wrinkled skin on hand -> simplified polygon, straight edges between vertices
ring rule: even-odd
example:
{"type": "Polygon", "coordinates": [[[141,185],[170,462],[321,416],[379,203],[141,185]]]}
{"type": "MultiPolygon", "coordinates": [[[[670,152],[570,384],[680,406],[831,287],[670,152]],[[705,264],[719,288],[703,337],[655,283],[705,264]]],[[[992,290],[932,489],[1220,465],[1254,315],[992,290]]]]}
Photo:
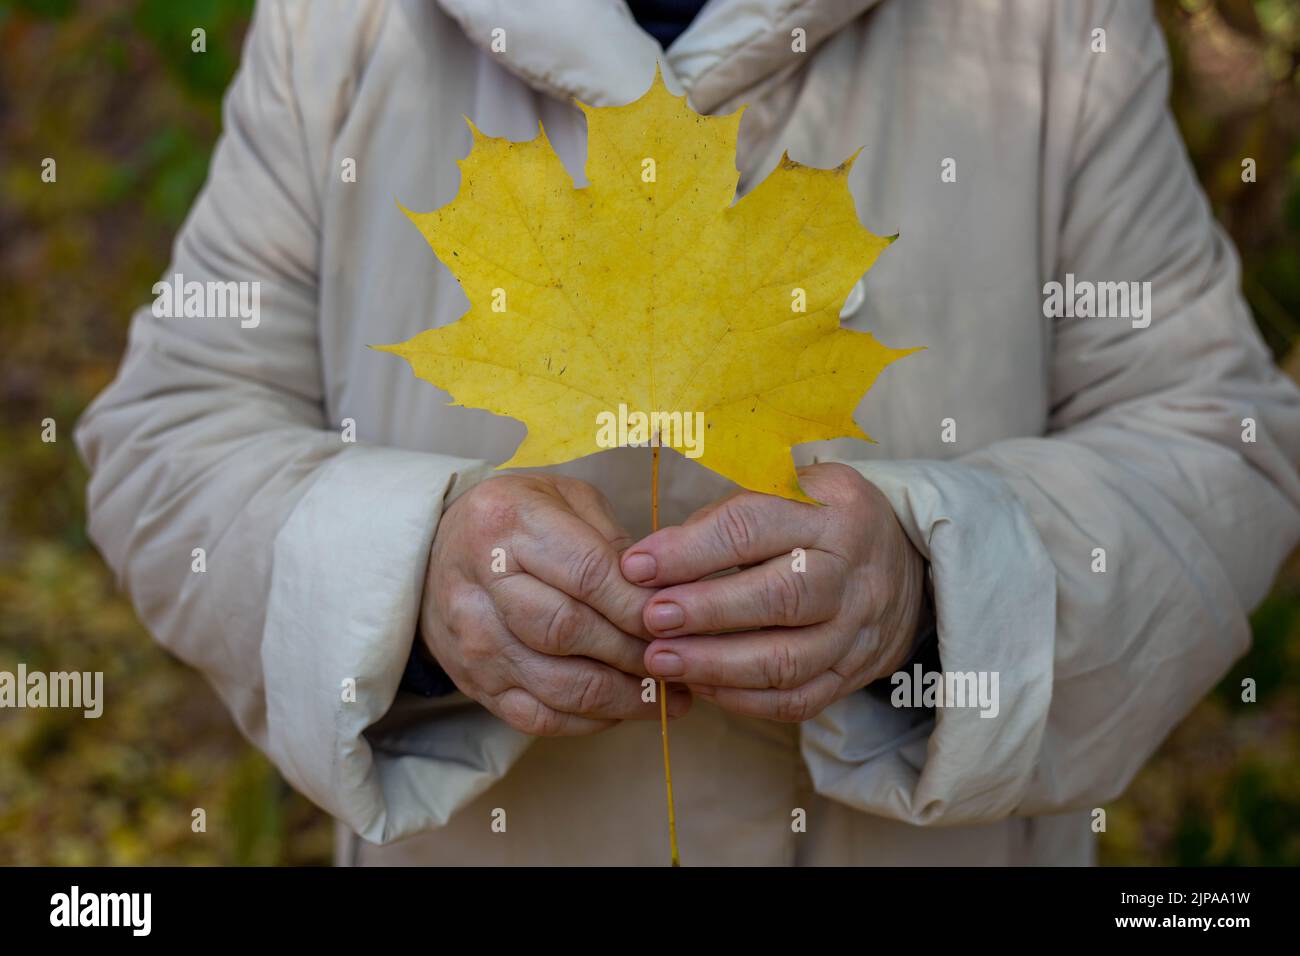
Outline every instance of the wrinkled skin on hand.
{"type": "Polygon", "coordinates": [[[800,470],[800,483],[822,508],[753,492],[736,493],[699,511],[680,526],[661,529],[624,551],[621,564],[627,580],[659,591],[645,604],[644,627],[655,638],[645,650],[645,667],[656,677],[687,684],[694,692],[735,713],[783,721],[812,719],[831,703],[898,669],[907,659],[926,616],[925,561],[906,536],[885,496],[850,466],[826,462],[800,470]],[[800,572],[792,551],[801,547],[807,566],[800,572]],[[702,580],[707,576],[738,567],[738,573],[702,580]]]}
{"type": "MultiPolygon", "coordinates": [[[[654,591],[627,583],[619,569],[619,554],[631,539],[617,524],[605,498],[593,486],[567,477],[506,475],[484,481],[453,502],[442,516],[433,544],[420,617],[420,632],[425,645],[460,690],[517,730],[540,736],[589,734],[628,719],[659,719],[659,705],[642,700],[643,657],[648,635],[641,623],[644,606],[654,591]],[[504,549],[506,571],[493,571],[493,549],[504,549]]],[[[692,703],[688,690],[671,687],[667,707],[670,716],[681,716],[692,703]]]]}

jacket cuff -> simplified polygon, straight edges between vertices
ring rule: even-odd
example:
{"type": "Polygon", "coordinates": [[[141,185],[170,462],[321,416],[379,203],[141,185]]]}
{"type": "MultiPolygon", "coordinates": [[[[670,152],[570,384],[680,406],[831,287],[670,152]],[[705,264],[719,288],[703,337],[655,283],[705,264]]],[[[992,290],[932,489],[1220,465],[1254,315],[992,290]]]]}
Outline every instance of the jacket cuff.
{"type": "MultiPolygon", "coordinates": [[[[1052,694],[1057,572],[1023,505],[996,474],[955,462],[849,462],[885,494],[913,545],[930,562],[940,659],[946,676],[973,673],[991,693],[992,707],[939,705],[931,711],[915,706],[916,696],[900,693],[893,700],[870,694],[851,694],[802,726],[802,752],[818,792],[863,811],[918,825],[985,822],[1012,814],[1021,802],[1036,766],[1052,694]]],[[[915,682],[915,664],[906,677],[915,682]]]]}
{"type": "Polygon", "coordinates": [[[523,750],[527,740],[459,693],[430,701],[406,695],[391,715],[416,631],[430,547],[446,500],[491,475],[486,463],[396,449],[356,446],[326,464],[275,538],[269,601],[262,642],[269,754],[293,785],[364,838],[383,843],[440,824],[502,776],[523,750]],[[377,725],[394,726],[391,743],[377,725]]]}

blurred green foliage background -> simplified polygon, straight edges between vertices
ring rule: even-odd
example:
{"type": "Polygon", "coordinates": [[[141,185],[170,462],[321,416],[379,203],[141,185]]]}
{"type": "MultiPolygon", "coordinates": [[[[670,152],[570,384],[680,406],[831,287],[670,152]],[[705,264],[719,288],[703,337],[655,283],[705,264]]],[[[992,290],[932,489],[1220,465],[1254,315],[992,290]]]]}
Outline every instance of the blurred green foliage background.
{"type": "MultiPolygon", "coordinates": [[[[330,861],[329,820],[286,786],[272,766],[242,740],[203,679],[168,656],[144,632],[84,533],[84,470],[70,438],[75,418],[116,370],[130,314],[165,268],[172,239],[205,176],[210,152],[220,128],[220,97],[236,66],[252,0],[0,0],[0,391],[0,670],[103,670],[108,704],[98,721],[64,710],[0,710],[0,864],[292,864],[330,861]],[[58,160],[57,189],[39,178],[45,156],[58,160]],[[207,52],[191,53],[191,29],[206,29],[207,52]],[[43,443],[41,421],[57,421],[58,441],[43,443]],[[194,808],[207,811],[206,833],[190,830],[194,808]]],[[[1300,0],[1156,0],[1174,60],[1174,108],[1206,191],[1243,255],[1245,292],[1270,346],[1293,377],[1300,377],[1300,0]],[[1258,182],[1242,183],[1242,158],[1257,160],[1258,182]]],[[[1300,864],[1300,555],[1253,618],[1255,648],[1178,729],[1109,814],[1101,861],[1112,864],[1300,864]],[[1242,703],[1239,684],[1248,675],[1258,681],[1258,703],[1242,703]]]]}

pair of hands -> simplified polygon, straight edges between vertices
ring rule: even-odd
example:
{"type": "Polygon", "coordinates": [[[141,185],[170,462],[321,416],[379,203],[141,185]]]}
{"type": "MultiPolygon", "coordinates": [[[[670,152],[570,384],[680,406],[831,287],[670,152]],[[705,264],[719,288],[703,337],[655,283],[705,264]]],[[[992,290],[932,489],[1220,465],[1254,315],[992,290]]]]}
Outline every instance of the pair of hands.
{"type": "Polygon", "coordinates": [[[784,721],[810,720],[830,704],[899,667],[908,657],[924,614],[925,566],[881,492],[849,466],[827,463],[800,469],[801,485],[823,508],[743,491],[698,511],[681,526],[664,528],[636,543],[619,527],[603,494],[582,480],[552,476],[500,476],[477,485],[446,508],[434,539],[420,618],[421,638],[460,690],[519,731],[539,736],[595,733],[625,719],[659,719],[659,704],[644,701],[642,681],[647,676],[670,681],[667,708],[671,718],[685,714],[696,694],[738,714],[784,721]]]}

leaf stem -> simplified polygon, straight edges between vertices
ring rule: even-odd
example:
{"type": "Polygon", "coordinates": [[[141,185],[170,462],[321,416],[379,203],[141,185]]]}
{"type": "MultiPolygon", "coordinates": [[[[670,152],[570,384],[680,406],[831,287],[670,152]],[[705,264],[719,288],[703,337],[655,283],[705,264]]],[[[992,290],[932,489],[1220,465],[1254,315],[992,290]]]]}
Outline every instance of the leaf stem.
{"type": "MultiPolygon", "coordinates": [[[[669,750],[666,682],[660,678],[658,685],[660,711],[661,733],[663,745],[664,773],[665,781],[670,842],[671,866],[680,867],[669,750]]],[[[659,479],[660,447],[656,443],[652,448],[651,492],[651,513],[652,531],[659,530],[659,479]]]]}

